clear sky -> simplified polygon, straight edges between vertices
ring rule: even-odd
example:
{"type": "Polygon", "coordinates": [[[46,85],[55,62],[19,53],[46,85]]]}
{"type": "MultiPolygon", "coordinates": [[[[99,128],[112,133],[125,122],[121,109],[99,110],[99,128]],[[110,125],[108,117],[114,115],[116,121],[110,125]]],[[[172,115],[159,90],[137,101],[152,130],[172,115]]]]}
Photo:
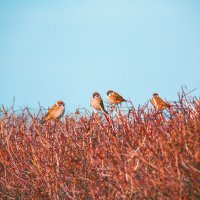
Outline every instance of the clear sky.
{"type": "Polygon", "coordinates": [[[117,91],[125,98],[133,100],[134,105],[143,104],[151,97],[153,92],[157,92],[163,99],[175,100],[183,84],[190,89],[199,88],[193,93],[199,97],[200,91],[200,0],[194,0],[83,0],[61,0],[57,1],[45,0],[36,0],[32,1],[22,0],[0,0],[0,9],[0,104],[10,107],[14,96],[16,100],[15,108],[27,106],[37,110],[39,101],[44,108],[50,106],[60,99],[66,103],[66,111],[70,112],[79,107],[89,108],[89,101],[94,90],[101,93],[103,99],[106,99],[106,91],[110,89],[117,91]]]}

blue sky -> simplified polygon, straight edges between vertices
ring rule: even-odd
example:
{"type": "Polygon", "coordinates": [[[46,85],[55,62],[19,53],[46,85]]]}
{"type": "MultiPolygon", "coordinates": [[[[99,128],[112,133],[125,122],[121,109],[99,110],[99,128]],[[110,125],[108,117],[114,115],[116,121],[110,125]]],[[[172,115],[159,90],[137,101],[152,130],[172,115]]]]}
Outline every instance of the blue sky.
{"type": "Polygon", "coordinates": [[[83,1],[79,0],[58,1],[42,0],[27,1],[23,0],[0,1],[0,70],[1,74],[0,83],[0,104],[10,107],[15,96],[15,108],[27,106],[38,109],[38,102],[45,107],[50,106],[60,99],[66,102],[66,111],[73,111],[78,107],[84,107],[89,108],[89,101],[94,90],[101,93],[103,99],[106,99],[106,91],[110,89],[117,91],[125,98],[133,100],[134,105],[143,104],[156,92],[162,97],[169,100],[175,100],[182,85],[186,85],[189,89],[199,88],[193,94],[199,96],[200,92],[200,4],[199,0],[123,0],[87,0],[83,1]]]}

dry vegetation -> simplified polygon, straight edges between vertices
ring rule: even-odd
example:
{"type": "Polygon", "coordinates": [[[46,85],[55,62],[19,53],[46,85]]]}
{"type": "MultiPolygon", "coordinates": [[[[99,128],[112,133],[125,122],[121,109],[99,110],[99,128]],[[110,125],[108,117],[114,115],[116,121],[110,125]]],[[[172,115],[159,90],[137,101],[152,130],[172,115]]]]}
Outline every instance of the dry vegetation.
{"type": "Polygon", "coordinates": [[[200,108],[199,101],[194,97],[190,97],[183,92],[179,96],[179,101],[174,103],[170,110],[162,115],[156,111],[149,105],[135,109],[133,107],[125,112],[119,112],[117,115],[110,117],[92,115],[86,110],[82,112],[78,111],[72,115],[67,115],[64,122],[51,122],[41,125],[39,121],[40,117],[34,116],[26,109],[18,116],[14,112],[6,112],[2,106],[0,126],[0,199],[88,199],[200,199],[200,108]]]}

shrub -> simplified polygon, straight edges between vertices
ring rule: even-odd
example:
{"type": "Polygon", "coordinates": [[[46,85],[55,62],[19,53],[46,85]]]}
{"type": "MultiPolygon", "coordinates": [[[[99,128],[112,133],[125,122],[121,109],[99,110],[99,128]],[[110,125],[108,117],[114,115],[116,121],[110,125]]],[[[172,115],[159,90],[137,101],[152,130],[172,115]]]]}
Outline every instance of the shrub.
{"type": "Polygon", "coordinates": [[[148,104],[137,109],[133,107],[129,108],[126,112],[119,111],[113,116],[99,116],[89,113],[86,109],[82,114],[80,111],[66,115],[65,121],[51,122],[41,125],[38,116],[33,116],[28,109],[23,110],[20,114],[16,115],[14,111],[9,113],[2,107],[2,114],[0,126],[0,199],[121,199],[196,199],[200,198],[200,105],[198,100],[194,97],[190,99],[183,91],[179,96],[179,101],[173,103],[169,111],[161,114],[153,109],[148,104]]]}

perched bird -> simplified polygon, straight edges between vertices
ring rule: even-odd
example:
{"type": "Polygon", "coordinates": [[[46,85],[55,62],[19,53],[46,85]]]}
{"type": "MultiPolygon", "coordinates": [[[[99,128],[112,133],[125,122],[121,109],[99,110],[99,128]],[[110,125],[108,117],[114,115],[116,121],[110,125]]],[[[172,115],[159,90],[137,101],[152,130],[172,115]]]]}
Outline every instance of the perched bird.
{"type": "Polygon", "coordinates": [[[102,111],[106,114],[107,114],[109,113],[105,110],[104,106],[103,101],[99,93],[98,92],[94,92],[93,95],[92,99],[90,101],[90,106],[96,111],[102,111]]]}
{"type": "Polygon", "coordinates": [[[121,103],[122,102],[127,102],[127,100],[126,100],[116,92],[112,91],[113,90],[108,90],[106,94],[107,94],[107,99],[109,103],[117,105],[121,103]]]}
{"type": "Polygon", "coordinates": [[[152,99],[150,100],[155,109],[161,111],[165,109],[170,107],[170,105],[168,104],[159,97],[157,93],[154,93],[152,99]]]}
{"type": "Polygon", "coordinates": [[[63,116],[63,115],[65,111],[65,106],[64,102],[59,100],[59,101],[56,102],[48,111],[42,118],[41,123],[43,123],[49,120],[54,119],[52,120],[59,119],[63,116]]]}

